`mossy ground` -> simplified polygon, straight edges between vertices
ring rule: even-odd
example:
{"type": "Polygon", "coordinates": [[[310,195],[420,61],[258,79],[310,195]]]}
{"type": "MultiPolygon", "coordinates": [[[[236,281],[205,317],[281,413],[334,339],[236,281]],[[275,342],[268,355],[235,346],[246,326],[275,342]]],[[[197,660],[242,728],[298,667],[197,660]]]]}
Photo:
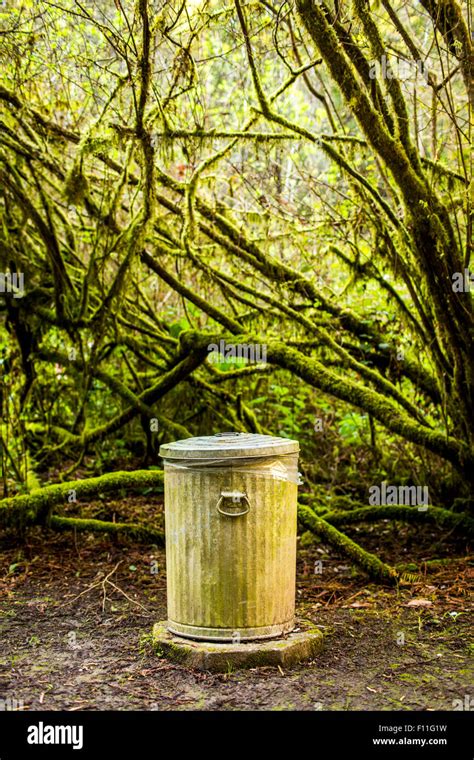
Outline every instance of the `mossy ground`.
{"type": "MultiPolygon", "coordinates": [[[[269,667],[215,674],[192,671],[155,655],[151,641],[152,624],[166,617],[165,551],[152,546],[138,546],[102,535],[43,534],[37,528],[28,533],[22,550],[14,546],[13,536],[0,535],[2,611],[0,622],[0,699],[23,699],[24,709],[53,709],[233,710],[244,709],[275,710],[396,710],[451,709],[472,694],[472,620],[468,594],[473,572],[465,543],[446,532],[384,522],[352,529],[351,536],[392,564],[414,562],[416,582],[396,588],[376,586],[320,541],[299,550],[297,600],[299,616],[311,619],[326,634],[324,650],[313,662],[289,669],[269,667]],[[462,559],[425,569],[424,558],[434,557],[462,559]],[[103,579],[116,568],[109,581],[103,579]]],[[[136,511],[159,519],[161,502],[151,496],[81,507],[83,516],[132,521],[136,511]]]]}

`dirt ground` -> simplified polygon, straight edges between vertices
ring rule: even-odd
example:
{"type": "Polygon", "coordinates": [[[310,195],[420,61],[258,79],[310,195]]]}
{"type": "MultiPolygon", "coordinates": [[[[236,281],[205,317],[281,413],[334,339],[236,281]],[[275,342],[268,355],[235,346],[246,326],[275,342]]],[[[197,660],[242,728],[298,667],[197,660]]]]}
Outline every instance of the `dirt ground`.
{"type": "MultiPolygon", "coordinates": [[[[472,655],[472,606],[468,601],[474,563],[465,542],[441,531],[385,522],[352,529],[350,535],[391,563],[415,562],[406,581],[397,589],[372,584],[330,548],[305,536],[299,550],[297,588],[297,614],[314,622],[325,634],[325,649],[314,661],[287,670],[265,667],[216,675],[193,671],[159,658],[151,649],[151,624],[166,617],[165,550],[87,534],[56,534],[32,529],[20,549],[13,535],[1,535],[0,700],[25,710],[306,710],[450,710],[474,707],[472,655]],[[428,567],[424,559],[435,556],[449,561],[428,567]]],[[[158,499],[139,497],[125,502],[92,503],[82,515],[122,520],[140,512],[142,519],[155,520],[162,508],[158,499]]]]}

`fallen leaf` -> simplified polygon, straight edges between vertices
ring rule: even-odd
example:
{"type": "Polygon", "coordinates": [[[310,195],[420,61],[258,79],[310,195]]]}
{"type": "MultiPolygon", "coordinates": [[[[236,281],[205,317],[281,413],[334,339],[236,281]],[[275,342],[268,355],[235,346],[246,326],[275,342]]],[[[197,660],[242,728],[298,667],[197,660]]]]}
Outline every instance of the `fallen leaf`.
{"type": "Polygon", "coordinates": [[[413,599],[408,602],[405,606],[409,606],[413,607],[417,606],[424,607],[432,606],[433,602],[429,600],[419,598],[421,599],[413,599]]]}

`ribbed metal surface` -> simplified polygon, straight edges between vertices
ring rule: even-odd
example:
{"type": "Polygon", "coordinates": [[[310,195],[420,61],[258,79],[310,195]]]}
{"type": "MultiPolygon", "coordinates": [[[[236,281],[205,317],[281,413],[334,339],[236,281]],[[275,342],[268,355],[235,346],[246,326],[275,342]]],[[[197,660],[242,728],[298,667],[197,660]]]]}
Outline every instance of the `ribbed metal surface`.
{"type": "Polygon", "coordinates": [[[292,629],[295,603],[296,524],[297,484],[258,473],[250,466],[247,473],[240,468],[216,469],[203,467],[199,469],[178,469],[165,463],[165,509],[169,629],[196,638],[224,640],[247,639],[275,636],[292,629]],[[237,517],[227,517],[218,513],[217,506],[221,493],[231,491],[246,493],[250,506],[248,513],[237,517]]]}

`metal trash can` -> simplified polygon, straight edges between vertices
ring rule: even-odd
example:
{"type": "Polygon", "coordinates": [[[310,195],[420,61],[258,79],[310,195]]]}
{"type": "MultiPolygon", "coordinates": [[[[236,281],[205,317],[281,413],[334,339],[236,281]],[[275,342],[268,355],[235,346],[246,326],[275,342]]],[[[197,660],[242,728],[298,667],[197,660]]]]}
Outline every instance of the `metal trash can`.
{"type": "Polygon", "coordinates": [[[233,432],[182,440],[160,446],[160,455],[164,458],[168,621],[168,629],[177,635],[195,639],[228,642],[274,638],[294,629],[298,463],[298,441],[271,436],[233,432]]]}

